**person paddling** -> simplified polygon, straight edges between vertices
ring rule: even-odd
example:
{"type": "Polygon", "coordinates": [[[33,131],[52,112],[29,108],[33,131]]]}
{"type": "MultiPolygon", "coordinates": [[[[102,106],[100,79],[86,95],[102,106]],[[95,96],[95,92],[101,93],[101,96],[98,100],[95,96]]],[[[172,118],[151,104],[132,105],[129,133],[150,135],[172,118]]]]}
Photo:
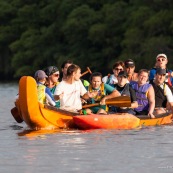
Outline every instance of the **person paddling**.
{"type": "Polygon", "coordinates": [[[79,66],[74,64],[71,64],[67,69],[66,79],[61,81],[59,85],[56,88],[54,95],[58,96],[60,100],[60,108],[63,109],[76,112],[80,111],[82,108],[81,96],[85,100],[93,97],[98,93],[94,92],[87,92],[80,79],[81,75],[81,70],[79,66]]]}

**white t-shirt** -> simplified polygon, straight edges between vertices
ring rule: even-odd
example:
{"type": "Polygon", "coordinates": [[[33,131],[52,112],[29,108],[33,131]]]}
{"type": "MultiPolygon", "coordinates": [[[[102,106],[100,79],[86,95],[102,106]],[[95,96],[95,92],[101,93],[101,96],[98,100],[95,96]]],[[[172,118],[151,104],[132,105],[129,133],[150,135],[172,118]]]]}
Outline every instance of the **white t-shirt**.
{"type": "Polygon", "coordinates": [[[63,97],[60,100],[60,107],[61,109],[72,110],[78,110],[82,109],[82,105],[81,101],[80,96],[83,96],[87,91],[83,85],[81,81],[81,80],[77,81],[73,82],[75,83],[70,84],[65,81],[60,82],[58,86],[56,88],[54,95],[59,95],[63,93],[64,93],[63,97]]]}

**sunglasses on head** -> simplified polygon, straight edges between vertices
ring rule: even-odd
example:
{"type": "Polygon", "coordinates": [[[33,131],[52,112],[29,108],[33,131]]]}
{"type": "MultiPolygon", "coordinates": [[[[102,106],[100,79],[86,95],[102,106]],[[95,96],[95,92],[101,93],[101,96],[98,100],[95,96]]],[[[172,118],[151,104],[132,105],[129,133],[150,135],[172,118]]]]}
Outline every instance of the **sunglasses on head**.
{"type": "Polygon", "coordinates": [[[115,70],[120,71],[124,70],[121,68],[115,68],[115,70]]]}
{"type": "Polygon", "coordinates": [[[157,61],[162,62],[160,61],[165,61],[165,58],[158,58],[157,61]]]}

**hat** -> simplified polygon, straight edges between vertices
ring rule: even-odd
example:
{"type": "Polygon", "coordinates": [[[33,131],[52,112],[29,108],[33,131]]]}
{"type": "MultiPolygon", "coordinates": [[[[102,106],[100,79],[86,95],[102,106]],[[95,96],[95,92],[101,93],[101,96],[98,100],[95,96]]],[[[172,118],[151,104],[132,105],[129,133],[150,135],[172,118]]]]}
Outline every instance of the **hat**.
{"type": "Polygon", "coordinates": [[[39,70],[35,72],[34,78],[37,80],[41,80],[48,77],[43,70],[39,70]]]}
{"type": "Polygon", "coordinates": [[[157,68],[156,70],[156,74],[157,74],[161,75],[166,74],[166,69],[157,68]]]}
{"type": "Polygon", "coordinates": [[[45,72],[47,76],[49,76],[53,74],[58,71],[59,71],[57,67],[55,66],[50,66],[46,68],[45,72]]]}
{"type": "Polygon", "coordinates": [[[164,57],[166,60],[167,58],[166,54],[160,53],[162,54],[158,54],[156,58],[156,60],[160,57],[164,57]]]}
{"type": "Polygon", "coordinates": [[[127,78],[128,76],[127,72],[123,71],[121,71],[118,73],[118,77],[124,76],[123,77],[127,78]]]}
{"type": "Polygon", "coordinates": [[[130,67],[134,67],[135,65],[134,61],[131,59],[129,59],[124,62],[126,68],[130,67]]]}

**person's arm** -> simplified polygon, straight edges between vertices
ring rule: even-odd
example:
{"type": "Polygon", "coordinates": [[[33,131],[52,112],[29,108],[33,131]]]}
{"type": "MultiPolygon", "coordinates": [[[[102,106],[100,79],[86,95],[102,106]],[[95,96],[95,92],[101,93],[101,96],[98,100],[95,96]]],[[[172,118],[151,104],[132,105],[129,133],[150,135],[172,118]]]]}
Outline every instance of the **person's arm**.
{"type": "Polygon", "coordinates": [[[152,117],[150,118],[155,118],[154,114],[153,114],[155,106],[155,94],[153,86],[151,85],[148,90],[148,92],[147,96],[149,103],[148,116],[152,117]]]}
{"type": "Polygon", "coordinates": [[[49,95],[50,98],[54,101],[55,101],[53,96],[49,88],[46,87],[45,93],[49,95]]]}
{"type": "Polygon", "coordinates": [[[138,107],[138,102],[137,102],[135,90],[130,86],[129,85],[129,89],[131,101],[131,107],[129,107],[133,109],[138,107]]]}
{"type": "Polygon", "coordinates": [[[56,104],[53,96],[52,95],[52,94],[49,88],[46,87],[45,92],[46,97],[47,101],[50,105],[55,106],[56,104]]]}
{"type": "Polygon", "coordinates": [[[169,102],[170,108],[172,112],[173,115],[173,102],[169,102]]]}

